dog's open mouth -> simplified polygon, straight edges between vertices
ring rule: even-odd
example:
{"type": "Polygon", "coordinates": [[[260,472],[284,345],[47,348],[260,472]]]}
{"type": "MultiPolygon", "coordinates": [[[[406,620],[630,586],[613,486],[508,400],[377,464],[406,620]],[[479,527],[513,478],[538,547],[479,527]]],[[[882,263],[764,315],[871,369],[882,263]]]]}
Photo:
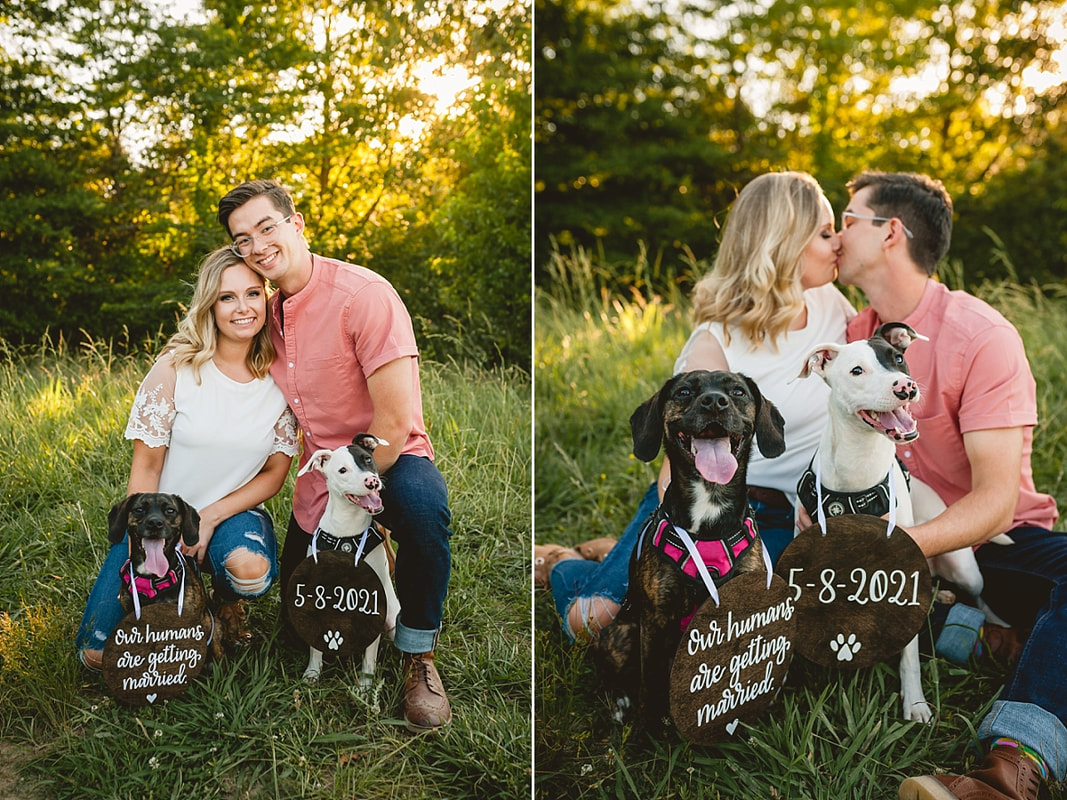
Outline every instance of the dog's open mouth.
{"type": "Polygon", "coordinates": [[[909,442],[918,437],[917,423],[910,412],[909,405],[905,404],[897,409],[883,412],[867,410],[861,410],[857,413],[863,421],[876,430],[884,434],[892,440],[898,442],[909,442]]]}
{"type": "Polygon", "coordinates": [[[679,433],[678,438],[682,448],[693,456],[696,469],[704,479],[711,483],[726,484],[732,479],[738,467],[737,455],[741,442],[741,437],[731,436],[700,438],[690,436],[684,433],[679,433]]]}
{"type": "Polygon", "coordinates": [[[383,510],[383,504],[378,491],[372,491],[367,494],[362,496],[349,493],[344,495],[349,501],[365,510],[374,516],[383,510]]]}

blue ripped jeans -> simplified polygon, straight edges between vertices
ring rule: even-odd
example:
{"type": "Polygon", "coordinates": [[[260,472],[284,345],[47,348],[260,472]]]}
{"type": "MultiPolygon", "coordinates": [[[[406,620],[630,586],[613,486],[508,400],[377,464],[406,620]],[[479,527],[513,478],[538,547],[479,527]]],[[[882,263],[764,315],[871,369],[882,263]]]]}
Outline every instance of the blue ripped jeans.
{"type": "MultiPolygon", "coordinates": [[[[278,575],[277,545],[272,522],[268,514],[259,508],[235,514],[217,526],[208,547],[202,569],[213,576],[213,588],[217,597],[224,601],[261,596],[271,587],[278,575]],[[224,566],[231,553],[238,548],[245,548],[251,553],[266,558],[270,566],[268,575],[252,590],[238,586],[224,566]]],[[[78,653],[85,649],[102,650],[109,636],[125,615],[118,598],[121,584],[120,569],[129,557],[128,536],[119,543],[111,546],[89,596],[75,640],[78,653]]]]}
{"type": "MultiPolygon", "coordinates": [[[[635,514],[614,546],[602,562],[579,559],[567,559],[559,561],[550,572],[550,581],[553,598],[563,631],[572,643],[576,638],[568,622],[568,609],[579,598],[603,598],[621,605],[628,588],[630,557],[636,546],[638,537],[649,516],[659,505],[656,483],[652,483],[642,498],[635,514]]],[[[750,501],[762,541],[774,564],[787,544],[792,541],[794,530],[793,510],[775,509],[755,501],[750,501]]]]}
{"type": "Polygon", "coordinates": [[[1067,772],[1067,674],[1063,668],[1063,657],[1067,649],[1067,533],[1032,527],[1020,527],[1007,532],[1015,543],[1011,545],[984,544],[974,552],[984,579],[983,598],[995,612],[1012,625],[1032,630],[997,702],[978,728],[978,736],[985,741],[1002,735],[1016,740],[1040,752],[1055,780],[1063,780],[1067,772]]]}

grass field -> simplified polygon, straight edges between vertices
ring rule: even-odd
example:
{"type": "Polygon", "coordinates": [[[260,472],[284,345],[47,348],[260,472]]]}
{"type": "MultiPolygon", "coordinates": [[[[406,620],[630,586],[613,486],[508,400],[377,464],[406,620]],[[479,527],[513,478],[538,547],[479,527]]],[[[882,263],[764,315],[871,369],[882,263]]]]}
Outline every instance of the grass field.
{"type": "MultiPolygon", "coordinates": [[[[895,798],[899,782],[906,775],[958,770],[974,760],[974,730],[999,690],[1005,673],[995,668],[961,668],[941,659],[923,658],[924,690],[940,711],[937,724],[925,726],[900,720],[897,667],[885,664],[848,674],[794,663],[784,689],[765,721],[747,728],[745,740],[711,748],[691,745],[675,733],[653,743],[612,721],[586,652],[567,646],[547,592],[535,596],[535,796],[539,798],[823,798],[827,800],[895,798]]],[[[550,288],[537,297],[535,349],[535,540],[568,544],[622,531],[658,468],[633,458],[628,418],[636,406],[652,394],[667,378],[690,329],[686,297],[677,290],[658,297],[643,289],[621,296],[606,288],[608,279],[585,254],[556,260],[550,288]]],[[[1016,324],[1025,341],[1037,383],[1040,420],[1033,462],[1036,484],[1066,507],[1067,493],[1063,466],[1067,448],[1067,292],[1005,283],[968,288],[988,300],[1016,324]]],[[[952,264],[950,285],[960,287],[963,271],[952,264]]]]}
{"type": "MultiPolygon", "coordinates": [[[[133,394],[150,361],[149,356],[116,356],[103,344],[75,353],[47,344],[31,352],[5,353],[0,361],[0,445],[7,458],[0,483],[0,800],[83,798],[508,798],[529,797],[531,729],[529,555],[530,531],[530,381],[517,371],[486,372],[457,365],[423,364],[423,387],[427,421],[449,489],[453,518],[453,572],[437,660],[456,718],[445,734],[414,737],[402,728],[398,652],[387,642],[380,652],[377,684],[368,692],[359,690],[354,665],[332,664],[314,687],[300,681],[307,653],[283,648],[274,640],[280,594],[274,591],[251,605],[256,645],[163,706],[125,707],[110,699],[103,680],[77,665],[72,642],[88,591],[106,552],[106,510],[125,493],[131,447],[122,435],[133,394]]],[[[292,474],[286,488],[267,505],[281,535],[289,516],[292,474]]]]}

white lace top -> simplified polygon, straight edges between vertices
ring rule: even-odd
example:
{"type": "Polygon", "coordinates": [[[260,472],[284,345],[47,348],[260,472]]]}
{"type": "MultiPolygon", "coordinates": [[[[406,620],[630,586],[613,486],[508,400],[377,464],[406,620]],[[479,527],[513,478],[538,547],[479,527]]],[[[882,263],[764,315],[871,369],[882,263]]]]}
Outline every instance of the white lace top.
{"type": "Polygon", "coordinates": [[[844,343],[846,325],[856,312],[833,283],[803,292],[809,316],[803,329],[789,331],[777,340],[777,353],[768,346],[752,347],[740,331],[732,329],[729,347],[724,344],[723,324],[708,322],[695,328],[675,364],[674,374],[701,367],[687,364],[691,347],[702,336],[711,334],[722,347],[731,370],[742,373],[755,380],[763,395],[773,402],[785,419],[786,452],[774,459],[765,459],[753,445],[747,476],[747,484],[781,490],[795,506],[798,479],[807,467],[819,443],[825,425],[830,390],[822,379],[814,375],[805,379],[796,379],[804,365],[807,356],[817,345],[828,342],[844,343]]]}
{"type": "Polygon", "coordinates": [[[158,491],[179,494],[196,509],[202,509],[247,483],[259,472],[270,455],[280,451],[295,457],[299,451],[298,424],[271,376],[243,383],[227,378],[210,360],[200,369],[202,383],[198,386],[190,366],[175,370],[169,353],[164,353],[154,364],[137,391],[125,433],[125,438],[141,440],[151,447],[167,447],[158,491]]]}

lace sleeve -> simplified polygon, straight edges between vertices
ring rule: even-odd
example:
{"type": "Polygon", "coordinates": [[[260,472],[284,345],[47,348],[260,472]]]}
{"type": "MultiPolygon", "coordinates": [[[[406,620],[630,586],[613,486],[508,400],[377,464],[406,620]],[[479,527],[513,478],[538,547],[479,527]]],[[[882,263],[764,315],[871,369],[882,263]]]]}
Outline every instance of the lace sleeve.
{"type": "Polygon", "coordinates": [[[157,360],[138,388],[125,432],[125,438],[141,440],[151,447],[169,446],[171,429],[176,413],[174,398],[176,372],[169,356],[166,354],[157,360]]]}
{"type": "Polygon", "coordinates": [[[272,453],[281,452],[294,457],[298,455],[300,447],[298,425],[297,419],[287,405],[283,412],[276,422],[274,429],[275,435],[272,453]]]}

